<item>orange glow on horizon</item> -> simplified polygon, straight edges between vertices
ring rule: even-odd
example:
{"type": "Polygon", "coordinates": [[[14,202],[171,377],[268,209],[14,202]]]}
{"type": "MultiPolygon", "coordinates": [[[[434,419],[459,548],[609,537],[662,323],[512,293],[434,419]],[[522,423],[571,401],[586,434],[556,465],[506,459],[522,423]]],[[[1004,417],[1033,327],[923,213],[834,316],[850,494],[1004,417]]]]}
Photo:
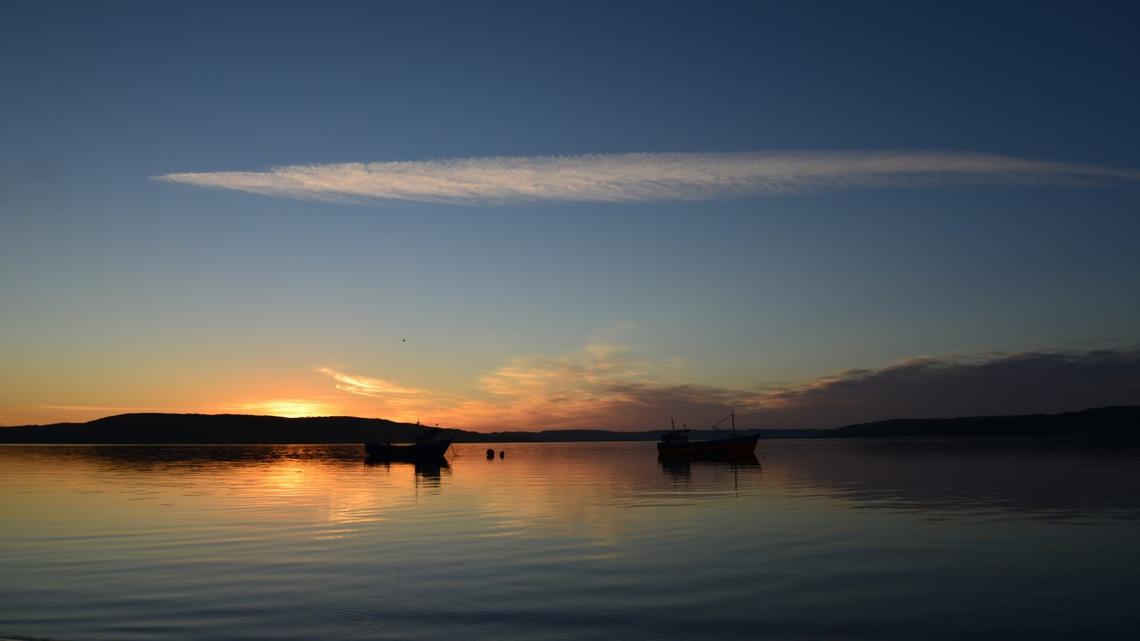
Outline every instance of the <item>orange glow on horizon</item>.
{"type": "Polygon", "coordinates": [[[322,402],[298,399],[276,399],[240,406],[239,410],[245,413],[249,413],[294,418],[321,416],[330,416],[340,414],[335,407],[322,402]]]}

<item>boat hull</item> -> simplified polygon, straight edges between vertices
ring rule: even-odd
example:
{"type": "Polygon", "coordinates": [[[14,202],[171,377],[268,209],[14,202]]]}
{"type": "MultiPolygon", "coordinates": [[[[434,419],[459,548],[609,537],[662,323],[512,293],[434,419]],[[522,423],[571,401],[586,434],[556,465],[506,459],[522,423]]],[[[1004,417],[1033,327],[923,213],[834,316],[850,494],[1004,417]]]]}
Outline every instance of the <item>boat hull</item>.
{"type": "Polygon", "coordinates": [[[734,459],[753,457],[758,440],[760,435],[753,435],[707,441],[695,441],[675,443],[669,443],[661,442],[657,444],[660,457],[679,458],[734,459]]]}
{"type": "Polygon", "coordinates": [[[442,459],[453,441],[451,438],[424,443],[396,444],[368,443],[364,444],[369,460],[374,461],[416,462],[433,461],[442,459]]]}

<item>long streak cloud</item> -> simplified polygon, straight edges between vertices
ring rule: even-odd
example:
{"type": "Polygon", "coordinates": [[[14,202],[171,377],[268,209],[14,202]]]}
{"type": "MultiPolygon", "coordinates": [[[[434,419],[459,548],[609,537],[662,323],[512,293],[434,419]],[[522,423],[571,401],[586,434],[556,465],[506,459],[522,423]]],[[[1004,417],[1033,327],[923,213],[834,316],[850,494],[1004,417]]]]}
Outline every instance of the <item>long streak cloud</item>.
{"type": "Polygon", "coordinates": [[[981,153],[879,151],[873,152],[671,153],[649,153],[514,157],[484,157],[415,161],[297,165],[254,171],[172,173],[154,177],[162,181],[290,198],[355,202],[402,201],[479,205],[550,201],[573,202],[637,202],[722,199],[753,195],[798,193],[845,187],[896,187],[968,183],[981,184],[1083,184],[1140,180],[1139,170],[1094,165],[1044,161],[981,153]]]}

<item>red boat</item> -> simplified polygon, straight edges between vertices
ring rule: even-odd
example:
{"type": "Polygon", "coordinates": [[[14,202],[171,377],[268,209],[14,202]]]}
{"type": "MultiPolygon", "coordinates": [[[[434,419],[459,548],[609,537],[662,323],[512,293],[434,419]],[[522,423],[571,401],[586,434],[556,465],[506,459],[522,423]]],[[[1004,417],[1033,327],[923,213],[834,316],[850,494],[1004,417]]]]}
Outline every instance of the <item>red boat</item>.
{"type": "Polygon", "coordinates": [[[698,458],[741,459],[754,457],[759,435],[738,435],[735,426],[734,411],[713,425],[713,429],[719,429],[717,425],[731,419],[731,430],[725,438],[703,441],[693,441],[689,440],[690,430],[686,427],[679,429],[672,425],[671,430],[662,434],[661,440],[657,445],[660,457],[681,458],[698,458]]]}

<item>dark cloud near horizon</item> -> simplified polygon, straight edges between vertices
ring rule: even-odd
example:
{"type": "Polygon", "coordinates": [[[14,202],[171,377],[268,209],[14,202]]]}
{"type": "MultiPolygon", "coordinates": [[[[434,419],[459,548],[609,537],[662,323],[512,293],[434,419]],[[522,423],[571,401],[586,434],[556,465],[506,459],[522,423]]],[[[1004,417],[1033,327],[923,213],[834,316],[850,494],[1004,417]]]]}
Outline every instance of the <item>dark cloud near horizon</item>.
{"type": "MultiPolygon", "coordinates": [[[[1140,404],[1140,347],[1077,352],[1053,350],[991,355],[971,358],[926,358],[910,360],[876,370],[856,369],[806,384],[751,392],[693,385],[655,386],[632,383],[613,386],[632,406],[656,413],[666,407],[681,421],[697,428],[717,419],[731,406],[736,407],[739,426],[772,428],[822,428],[894,418],[918,418],[1066,412],[1101,406],[1140,404]]],[[[644,420],[659,422],[660,418],[645,416],[644,420]]]]}

